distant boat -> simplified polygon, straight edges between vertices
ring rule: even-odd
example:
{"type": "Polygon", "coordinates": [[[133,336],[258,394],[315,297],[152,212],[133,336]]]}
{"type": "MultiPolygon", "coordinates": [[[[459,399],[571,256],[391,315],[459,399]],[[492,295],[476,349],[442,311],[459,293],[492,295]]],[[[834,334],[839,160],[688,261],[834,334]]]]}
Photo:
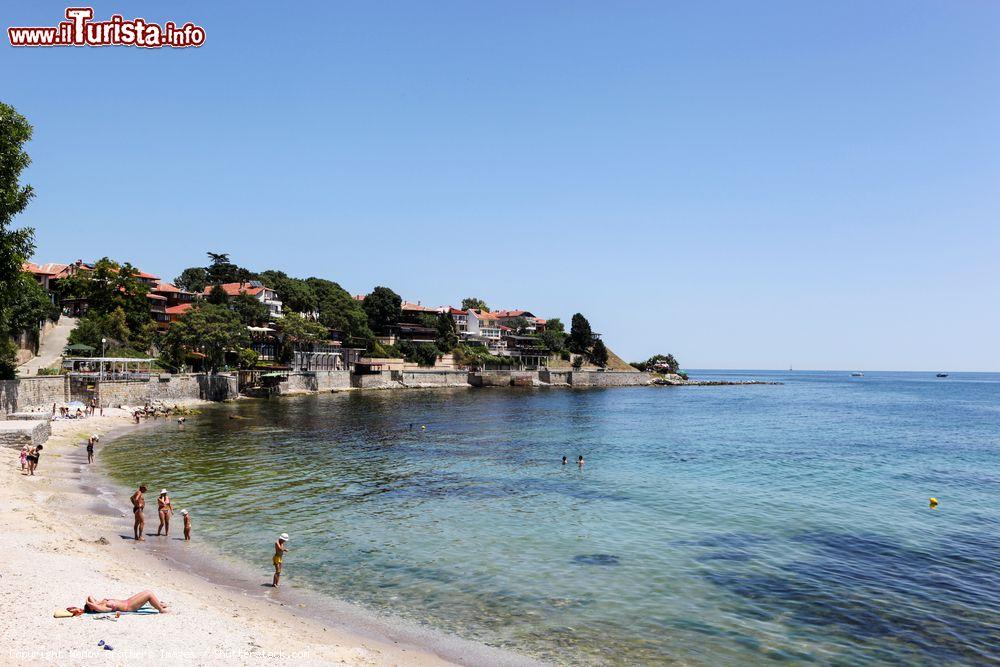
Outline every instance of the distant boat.
{"type": "Polygon", "coordinates": [[[851,375],[851,377],[864,377],[864,373],[862,372],[852,372],[851,375]]]}
{"type": "Polygon", "coordinates": [[[948,373],[937,373],[936,377],[941,378],[943,378],[948,377],[948,373]]]}

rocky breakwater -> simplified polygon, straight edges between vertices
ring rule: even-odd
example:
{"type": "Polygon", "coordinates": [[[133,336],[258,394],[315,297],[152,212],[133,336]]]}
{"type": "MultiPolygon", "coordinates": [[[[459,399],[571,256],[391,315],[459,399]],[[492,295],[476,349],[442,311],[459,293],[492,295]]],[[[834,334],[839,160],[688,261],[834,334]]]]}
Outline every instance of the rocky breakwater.
{"type": "Polygon", "coordinates": [[[732,381],[710,380],[701,380],[687,379],[677,374],[667,374],[663,375],[655,375],[650,384],[658,386],[723,386],[746,385],[781,385],[785,383],[775,381],[749,380],[732,381]]]}

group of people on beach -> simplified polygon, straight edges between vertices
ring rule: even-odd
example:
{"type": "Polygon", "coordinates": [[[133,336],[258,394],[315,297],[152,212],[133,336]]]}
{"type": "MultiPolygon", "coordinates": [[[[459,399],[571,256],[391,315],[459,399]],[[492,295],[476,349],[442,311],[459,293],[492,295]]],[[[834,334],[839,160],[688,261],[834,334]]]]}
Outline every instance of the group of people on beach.
{"type": "Polygon", "coordinates": [[[98,409],[98,404],[96,398],[92,398],[86,403],[82,407],[78,406],[75,411],[69,405],[59,406],[55,402],[52,406],[52,420],[71,419],[82,419],[94,415],[98,409]]]}
{"type": "MultiPolygon", "coordinates": [[[[143,533],[145,522],[144,514],[146,486],[141,484],[130,498],[134,520],[134,540],[139,541],[145,541],[143,533]]],[[[156,536],[169,536],[170,518],[174,512],[172,502],[166,489],[162,489],[157,499],[159,523],[156,536]]],[[[183,531],[185,541],[190,541],[192,523],[188,509],[181,509],[184,522],[183,531]]]]}
{"type": "Polygon", "coordinates": [[[43,448],[41,444],[32,447],[22,446],[20,453],[20,465],[22,474],[34,476],[43,448]]]}

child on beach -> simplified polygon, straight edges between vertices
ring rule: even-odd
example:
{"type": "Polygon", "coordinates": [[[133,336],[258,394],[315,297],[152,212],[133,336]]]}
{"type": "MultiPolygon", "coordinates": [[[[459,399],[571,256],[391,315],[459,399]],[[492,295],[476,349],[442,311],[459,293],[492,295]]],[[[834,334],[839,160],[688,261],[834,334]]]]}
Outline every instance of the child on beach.
{"type": "Polygon", "coordinates": [[[272,563],[275,569],[272,586],[278,588],[280,576],[282,571],[282,566],[283,556],[288,550],[285,544],[289,539],[288,533],[282,533],[275,543],[275,553],[272,559],[272,563]]]}
{"type": "Polygon", "coordinates": [[[88,464],[92,464],[94,460],[94,451],[96,438],[93,435],[88,438],[86,451],[87,452],[88,464]]]}
{"type": "Polygon", "coordinates": [[[183,509],[181,513],[183,517],[183,533],[185,541],[190,541],[191,525],[191,521],[189,513],[187,509],[183,509]]]}
{"type": "Polygon", "coordinates": [[[28,450],[26,446],[22,446],[20,453],[20,461],[21,471],[25,473],[27,466],[27,458],[28,450]]]}

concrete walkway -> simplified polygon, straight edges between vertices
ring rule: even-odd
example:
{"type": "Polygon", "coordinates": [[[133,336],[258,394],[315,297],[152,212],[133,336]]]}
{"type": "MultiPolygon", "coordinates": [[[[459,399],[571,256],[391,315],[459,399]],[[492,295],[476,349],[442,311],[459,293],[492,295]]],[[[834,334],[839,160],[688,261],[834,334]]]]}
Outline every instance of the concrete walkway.
{"type": "Polygon", "coordinates": [[[40,342],[39,354],[33,358],[17,368],[18,375],[24,376],[31,375],[37,375],[39,369],[48,367],[60,360],[67,344],[70,333],[77,325],[77,320],[73,318],[62,316],[57,324],[44,333],[40,342]]]}

